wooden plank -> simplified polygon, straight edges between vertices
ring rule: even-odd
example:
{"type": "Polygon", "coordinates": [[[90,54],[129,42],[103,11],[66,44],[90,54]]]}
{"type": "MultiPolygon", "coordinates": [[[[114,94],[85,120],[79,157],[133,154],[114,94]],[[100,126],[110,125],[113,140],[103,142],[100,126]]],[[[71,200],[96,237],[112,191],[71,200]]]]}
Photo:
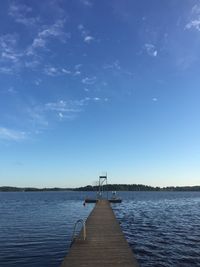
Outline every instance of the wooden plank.
{"type": "Polygon", "coordinates": [[[105,200],[98,201],[86,222],[86,227],[87,237],[85,241],[81,241],[77,240],[72,246],[68,254],[65,258],[61,266],[62,267],[111,267],[109,266],[118,267],[137,267],[139,266],[123,234],[120,226],[108,201],[105,200]]]}

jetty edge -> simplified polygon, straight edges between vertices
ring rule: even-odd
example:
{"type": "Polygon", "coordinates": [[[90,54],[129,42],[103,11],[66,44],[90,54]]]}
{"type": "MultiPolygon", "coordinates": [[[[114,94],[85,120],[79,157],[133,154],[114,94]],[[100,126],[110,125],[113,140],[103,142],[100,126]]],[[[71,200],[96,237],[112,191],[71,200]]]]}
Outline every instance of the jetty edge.
{"type": "Polygon", "coordinates": [[[77,239],[75,240],[70,248],[69,252],[64,259],[60,267],[112,267],[139,267],[136,259],[127,241],[115,216],[110,204],[108,200],[102,200],[104,199],[98,201],[86,221],[86,236],[85,240],[82,239],[83,229],[80,233],[77,239]]]}

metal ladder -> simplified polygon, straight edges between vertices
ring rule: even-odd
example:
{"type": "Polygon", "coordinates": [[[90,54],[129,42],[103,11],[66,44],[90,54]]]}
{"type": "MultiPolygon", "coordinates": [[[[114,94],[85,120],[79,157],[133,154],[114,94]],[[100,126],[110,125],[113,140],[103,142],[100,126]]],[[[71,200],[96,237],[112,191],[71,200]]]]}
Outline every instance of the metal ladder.
{"type": "Polygon", "coordinates": [[[86,225],[84,220],[82,219],[78,219],[80,220],[77,220],[74,226],[73,233],[70,246],[70,248],[75,241],[76,240],[79,233],[77,234],[76,230],[77,226],[81,224],[82,225],[83,237],[84,242],[86,239],[86,225]]]}

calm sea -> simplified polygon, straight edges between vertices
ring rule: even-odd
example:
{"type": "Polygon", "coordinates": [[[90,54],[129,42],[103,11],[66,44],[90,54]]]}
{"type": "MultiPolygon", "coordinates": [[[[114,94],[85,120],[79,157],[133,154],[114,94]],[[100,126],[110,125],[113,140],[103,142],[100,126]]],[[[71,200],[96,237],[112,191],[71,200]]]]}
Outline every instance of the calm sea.
{"type": "MultiPolygon", "coordinates": [[[[93,207],[91,203],[83,207],[83,200],[86,196],[90,196],[93,193],[77,192],[22,192],[18,193],[0,193],[0,267],[19,267],[23,266],[32,267],[58,267],[69,249],[73,227],[76,220],[81,218],[86,219],[93,207]]],[[[142,267],[146,267],[153,266],[157,267],[162,266],[168,267],[175,266],[186,267],[200,266],[200,192],[121,192],[120,194],[124,201],[120,204],[114,204],[113,208],[129,243],[142,267]]]]}

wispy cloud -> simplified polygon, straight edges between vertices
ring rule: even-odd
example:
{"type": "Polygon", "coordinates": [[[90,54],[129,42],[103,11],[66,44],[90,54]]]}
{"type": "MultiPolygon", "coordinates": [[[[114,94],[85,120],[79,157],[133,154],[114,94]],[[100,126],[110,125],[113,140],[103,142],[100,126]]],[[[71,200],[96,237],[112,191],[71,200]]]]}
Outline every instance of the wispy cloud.
{"type": "Polygon", "coordinates": [[[120,70],[121,68],[119,61],[120,60],[115,60],[114,62],[109,64],[106,64],[102,67],[105,69],[113,69],[120,70]]]}
{"type": "Polygon", "coordinates": [[[45,111],[43,112],[52,112],[57,115],[60,119],[68,119],[75,118],[83,111],[85,106],[86,106],[91,102],[103,101],[107,101],[109,99],[105,98],[103,99],[99,97],[87,97],[77,100],[58,100],[60,101],[46,103],[43,110],[45,111]]]}
{"type": "Polygon", "coordinates": [[[185,29],[193,29],[199,31],[200,31],[200,5],[198,4],[197,4],[193,6],[190,14],[190,18],[188,23],[186,24],[185,29]]]}
{"type": "Polygon", "coordinates": [[[18,51],[17,50],[17,45],[18,35],[16,34],[6,34],[0,36],[0,45],[1,61],[7,62],[11,62],[16,63],[23,55],[23,53],[21,53],[18,51]]]}
{"type": "Polygon", "coordinates": [[[99,101],[105,102],[109,100],[106,98],[102,98],[98,96],[92,97],[87,97],[79,99],[63,99],[56,101],[49,102],[41,104],[37,104],[37,103],[24,106],[23,109],[23,122],[27,130],[26,132],[24,131],[15,130],[4,127],[0,127],[0,140],[5,140],[22,141],[29,138],[34,136],[35,134],[42,133],[54,125],[63,121],[76,119],[85,110],[86,106],[93,102],[94,103],[101,102],[99,101]]]}
{"type": "Polygon", "coordinates": [[[76,64],[74,67],[75,70],[80,70],[80,69],[82,66],[82,64],[76,64]]]}
{"type": "Polygon", "coordinates": [[[37,57],[33,58],[27,56],[25,51],[21,49],[19,49],[18,42],[20,38],[17,34],[6,34],[0,36],[0,64],[1,62],[0,72],[6,74],[13,74],[19,72],[23,67],[34,68],[39,65],[39,61],[38,61],[37,57]]]}
{"type": "Polygon", "coordinates": [[[90,33],[84,26],[83,24],[79,24],[78,26],[78,30],[80,31],[82,38],[83,36],[83,41],[88,44],[89,44],[96,39],[90,34],[90,33]]]}
{"type": "Polygon", "coordinates": [[[37,17],[31,16],[32,12],[32,8],[29,7],[29,6],[16,3],[17,2],[12,2],[9,7],[9,12],[8,14],[18,23],[20,23],[26,26],[32,26],[36,24],[39,20],[39,18],[37,17]]]}
{"type": "Polygon", "coordinates": [[[58,19],[53,25],[43,26],[42,29],[40,29],[37,35],[34,39],[31,45],[28,47],[27,51],[27,55],[34,55],[36,50],[39,49],[44,48],[42,49],[47,49],[47,42],[51,40],[52,39],[57,39],[63,42],[64,42],[71,37],[70,33],[66,33],[64,30],[65,19],[58,19]]]}
{"type": "Polygon", "coordinates": [[[88,32],[85,28],[83,24],[79,24],[77,28],[78,28],[78,29],[81,33],[83,35],[87,35],[88,33],[88,32]]]}
{"type": "MultiPolygon", "coordinates": [[[[15,33],[13,34],[6,34],[0,36],[0,61],[1,65],[0,68],[0,72],[6,74],[13,74],[18,72],[24,69],[25,67],[36,70],[37,67],[43,62],[44,56],[41,52],[45,51],[46,52],[50,51],[49,47],[49,43],[53,40],[58,40],[61,42],[66,42],[66,40],[70,38],[70,33],[65,32],[64,27],[65,19],[57,19],[54,24],[48,25],[39,26],[37,33],[33,39],[32,43],[28,45],[25,48],[20,46],[20,38],[22,37],[15,33]]],[[[46,68],[45,72],[52,76],[58,74],[54,69],[46,68]]],[[[58,72],[67,74],[67,71],[63,70],[58,72]]],[[[12,10],[17,10],[17,7],[12,6],[12,10]]]]}
{"type": "Polygon", "coordinates": [[[51,66],[46,66],[44,69],[44,73],[49,76],[56,77],[54,76],[59,76],[61,73],[59,69],[55,67],[51,66]]]}
{"type": "MultiPolygon", "coordinates": [[[[112,74],[116,75],[120,75],[132,77],[134,74],[133,72],[129,70],[122,67],[119,60],[117,58],[116,60],[110,63],[107,63],[102,66],[103,69],[106,70],[110,71],[112,74]]],[[[103,82],[103,86],[107,86],[107,83],[105,82],[103,82]]]]}
{"type": "Polygon", "coordinates": [[[74,72],[74,76],[78,76],[81,75],[81,71],[78,71],[78,70],[74,72]]]}
{"type": "Polygon", "coordinates": [[[80,0],[80,2],[84,5],[88,7],[92,7],[93,4],[91,0],[80,0]]]}
{"type": "Polygon", "coordinates": [[[17,90],[12,86],[8,88],[7,92],[10,94],[16,94],[17,92],[17,90]]]}
{"type": "Polygon", "coordinates": [[[42,80],[40,79],[36,79],[34,82],[36,86],[39,86],[41,84],[42,80]]]}
{"type": "Polygon", "coordinates": [[[13,74],[13,68],[9,67],[0,67],[0,73],[7,74],[13,74]]]}
{"type": "Polygon", "coordinates": [[[188,29],[192,29],[192,28],[196,30],[200,31],[200,17],[199,19],[193,20],[186,24],[185,28],[188,29]]]}
{"type": "Polygon", "coordinates": [[[147,44],[144,45],[145,50],[148,55],[154,57],[156,57],[158,54],[158,52],[155,46],[155,45],[147,43],[147,44]]]}
{"type": "Polygon", "coordinates": [[[80,112],[80,107],[83,105],[84,101],[82,100],[76,101],[78,100],[73,101],[69,101],[59,100],[61,101],[47,103],[45,106],[46,110],[50,111],[65,112],[80,112]]]}
{"type": "Polygon", "coordinates": [[[0,127],[0,139],[5,140],[16,141],[20,141],[26,139],[28,136],[29,135],[25,132],[11,129],[3,127],[0,127]]]}
{"type": "Polygon", "coordinates": [[[44,106],[42,105],[30,105],[24,110],[28,117],[27,116],[27,120],[26,124],[29,125],[31,130],[29,131],[34,132],[43,131],[45,128],[46,130],[49,125],[49,123],[48,118],[44,111],[44,106]]]}
{"type": "Polygon", "coordinates": [[[54,77],[62,75],[71,75],[76,76],[81,74],[81,72],[77,70],[74,70],[72,71],[68,69],[60,67],[52,66],[53,65],[48,65],[44,67],[44,72],[46,75],[54,77]]]}
{"type": "Polygon", "coordinates": [[[65,74],[71,74],[71,71],[65,68],[62,68],[61,71],[65,74]]]}
{"type": "Polygon", "coordinates": [[[89,36],[84,37],[84,42],[88,44],[90,44],[93,40],[94,42],[94,37],[87,35],[89,36]]]}
{"type": "Polygon", "coordinates": [[[97,76],[92,76],[94,77],[86,77],[82,79],[82,83],[87,85],[91,85],[95,83],[97,78],[95,77],[97,76]]]}
{"type": "Polygon", "coordinates": [[[90,98],[86,98],[88,97],[78,100],[60,100],[56,102],[50,102],[45,104],[44,111],[46,112],[50,112],[56,116],[59,120],[74,119],[78,116],[78,114],[82,112],[85,105],[87,105],[90,100],[90,98]]]}

